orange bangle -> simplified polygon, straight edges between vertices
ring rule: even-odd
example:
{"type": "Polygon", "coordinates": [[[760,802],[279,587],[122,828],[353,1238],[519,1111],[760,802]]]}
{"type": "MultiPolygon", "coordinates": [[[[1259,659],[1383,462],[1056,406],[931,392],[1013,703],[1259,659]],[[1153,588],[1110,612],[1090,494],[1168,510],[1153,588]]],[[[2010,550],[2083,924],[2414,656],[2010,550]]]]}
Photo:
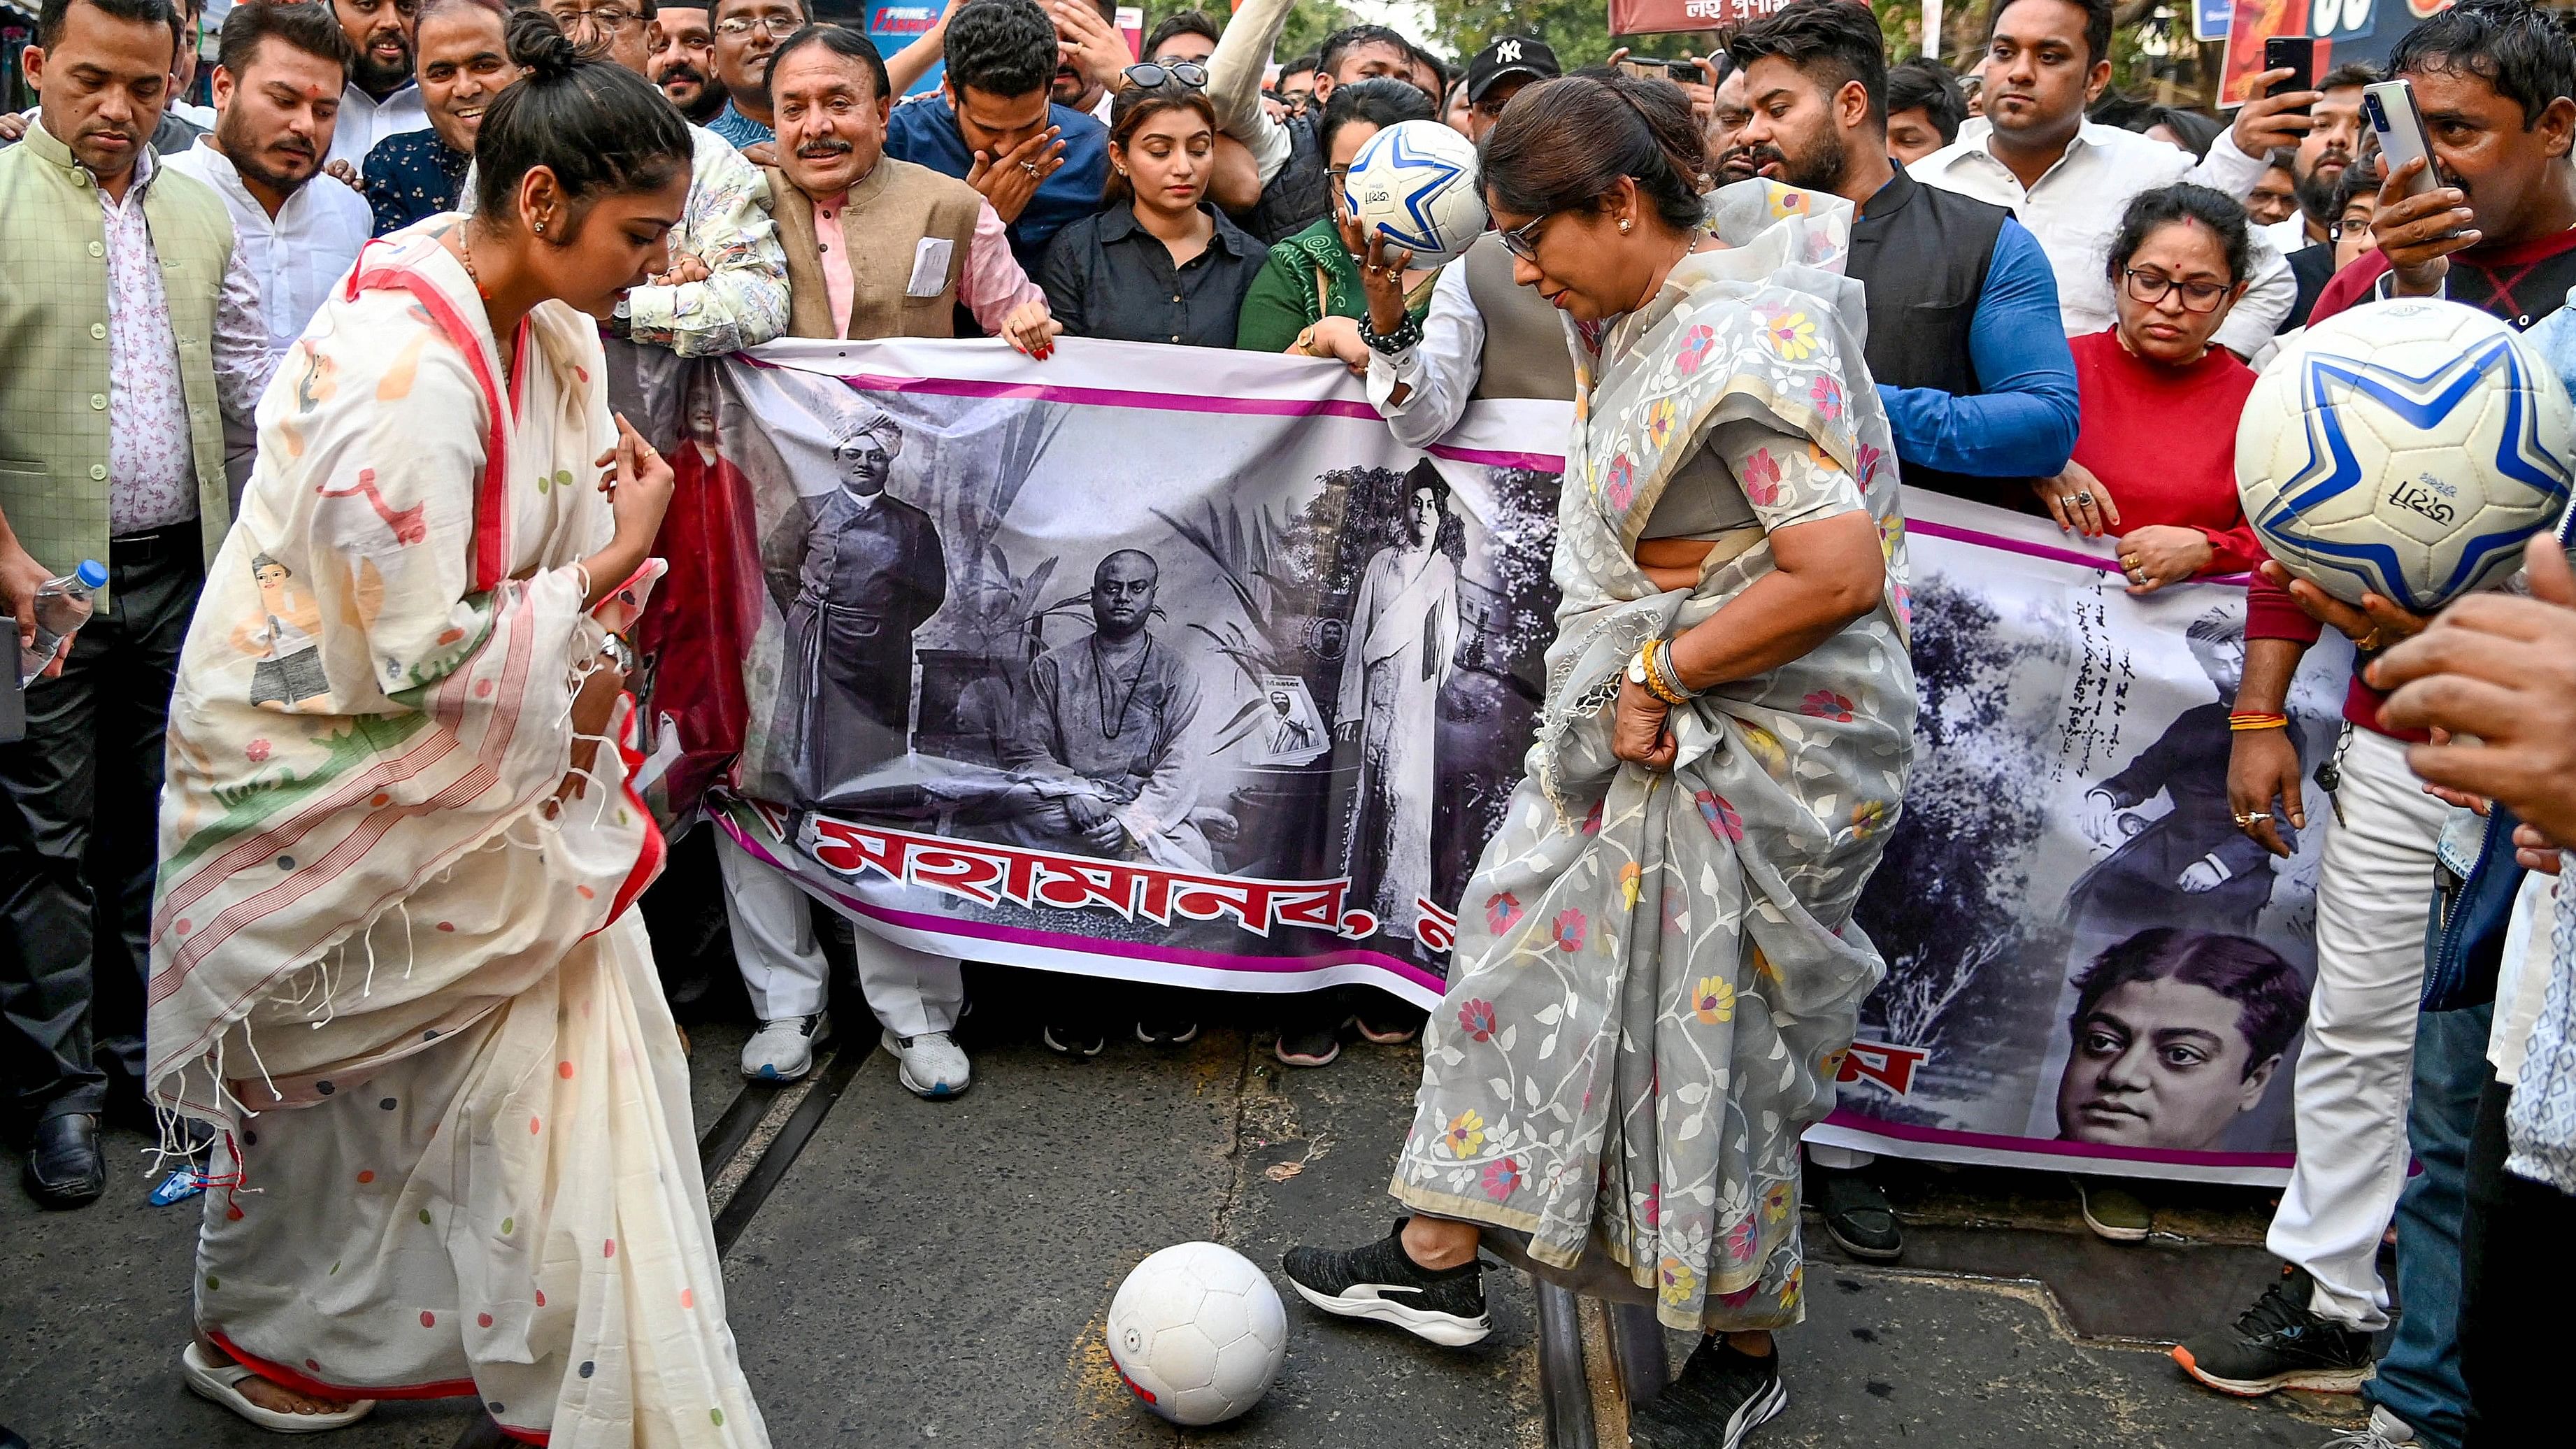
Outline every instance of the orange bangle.
{"type": "Polygon", "coordinates": [[[2282,713],[2250,712],[2231,712],[2228,718],[2230,731],[2245,731],[2285,728],[2290,724],[2289,716],[2282,713]]]}

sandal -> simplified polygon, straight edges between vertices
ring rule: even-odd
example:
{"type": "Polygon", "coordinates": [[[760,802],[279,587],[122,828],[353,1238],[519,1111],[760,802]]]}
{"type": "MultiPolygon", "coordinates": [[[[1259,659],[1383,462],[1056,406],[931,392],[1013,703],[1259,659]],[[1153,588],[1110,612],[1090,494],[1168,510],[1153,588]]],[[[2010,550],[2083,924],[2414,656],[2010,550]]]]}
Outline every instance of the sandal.
{"type": "Polygon", "coordinates": [[[231,1362],[207,1363],[199,1344],[192,1340],[182,1352],[183,1379],[193,1392],[228,1409],[255,1425],[279,1433],[318,1433],[345,1427],[365,1417],[376,1406],[376,1400],[355,1400],[339,1412],[324,1414],[281,1412],[263,1408],[241,1393],[238,1386],[242,1381],[259,1376],[250,1368],[231,1362]]]}

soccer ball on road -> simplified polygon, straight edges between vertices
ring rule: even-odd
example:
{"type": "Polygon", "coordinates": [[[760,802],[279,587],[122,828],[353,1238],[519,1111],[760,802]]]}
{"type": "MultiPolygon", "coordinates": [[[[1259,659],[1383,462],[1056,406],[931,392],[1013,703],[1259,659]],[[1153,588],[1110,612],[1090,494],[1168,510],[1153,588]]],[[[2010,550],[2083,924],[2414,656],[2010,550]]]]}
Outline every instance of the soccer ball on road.
{"type": "Polygon", "coordinates": [[[2268,364],[2244,406],[2237,437],[2236,468],[2242,507],[2266,550],[2290,571],[2351,604],[2373,591],[2414,612],[2427,613],[2463,593],[2492,586],[2514,572],[2530,534],[2554,526],[2568,504],[2576,413],[2552,368],[2505,323],[2471,307],[2440,300],[2406,299],[2363,306],[2311,327],[2268,364]]]}
{"type": "Polygon", "coordinates": [[[1166,1420],[1185,1425],[1216,1424],[1247,1411],[1264,1395],[1284,1360],[1287,1328],[1282,1301],[1263,1273],[1240,1254],[1213,1242],[1190,1242],[1155,1251],[1132,1271],[1115,1294],[1106,1319],[1106,1342],[1122,1379],[1141,1403],[1166,1420]]]}
{"type": "Polygon", "coordinates": [[[1457,257],[1487,228],[1489,217],[1480,189],[1477,150],[1462,134],[1434,120],[1407,120],[1381,130],[1361,147],[1344,180],[1346,203],[1364,238],[1383,233],[1389,249],[1410,248],[1414,267],[1432,267],[1457,257]]]}

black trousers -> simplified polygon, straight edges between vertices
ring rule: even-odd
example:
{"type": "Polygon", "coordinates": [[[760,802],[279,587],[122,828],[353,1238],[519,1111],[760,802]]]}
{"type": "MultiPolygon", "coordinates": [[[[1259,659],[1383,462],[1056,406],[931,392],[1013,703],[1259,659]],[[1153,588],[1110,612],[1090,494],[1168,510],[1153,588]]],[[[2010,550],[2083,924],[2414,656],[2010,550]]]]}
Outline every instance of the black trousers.
{"type": "Polygon", "coordinates": [[[2567,1247],[2576,1230],[2576,1197],[2507,1172],[2506,1106],[2510,1091],[2487,1075],[2467,1158],[2462,1300],[2458,1319],[2463,1373],[2469,1396],[2464,1449],[2535,1443],[2534,1428],[2563,1419],[2563,1394],[2554,1375],[2564,1371],[2563,1335],[2568,1304],[2576,1293],[2576,1257],[2567,1247]]]}
{"type": "Polygon", "coordinates": [[[107,1104],[111,1076],[139,1085],[144,1067],[144,976],[157,858],[157,816],[168,712],[176,665],[203,580],[199,526],[193,521],[111,544],[112,615],[93,619],[75,638],[61,676],[28,687],[26,739],[0,748],[0,1115],[13,1133],[55,1114],[100,1112],[107,1104]]]}

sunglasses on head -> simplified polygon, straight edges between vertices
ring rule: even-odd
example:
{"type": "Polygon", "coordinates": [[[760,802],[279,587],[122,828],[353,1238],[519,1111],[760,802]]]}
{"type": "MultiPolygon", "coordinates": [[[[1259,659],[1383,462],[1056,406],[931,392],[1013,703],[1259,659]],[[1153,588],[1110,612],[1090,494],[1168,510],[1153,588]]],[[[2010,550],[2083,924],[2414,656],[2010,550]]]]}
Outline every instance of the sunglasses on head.
{"type": "Polygon", "coordinates": [[[1130,83],[1140,88],[1151,89],[1170,83],[1193,89],[1204,88],[1209,79],[1209,72],[1202,66],[1193,62],[1147,62],[1128,67],[1123,73],[1130,83]]]}

